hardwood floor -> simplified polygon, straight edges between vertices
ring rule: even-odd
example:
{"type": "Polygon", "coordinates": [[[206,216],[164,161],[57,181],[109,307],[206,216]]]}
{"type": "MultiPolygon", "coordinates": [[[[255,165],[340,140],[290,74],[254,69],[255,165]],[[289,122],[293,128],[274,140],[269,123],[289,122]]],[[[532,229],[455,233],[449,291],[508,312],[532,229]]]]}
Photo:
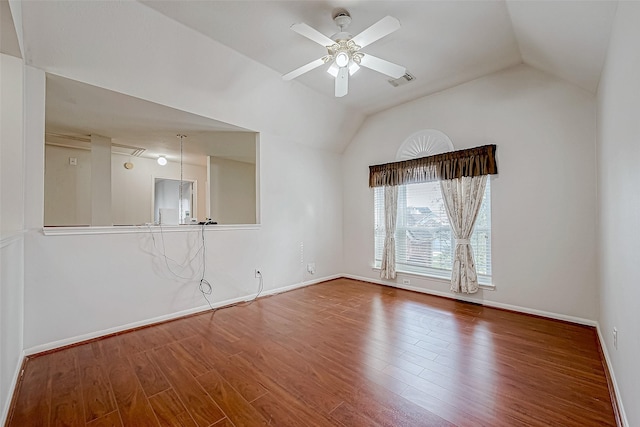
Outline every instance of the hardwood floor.
{"type": "Polygon", "coordinates": [[[614,415],[594,329],[346,279],[339,279],[255,301],[251,305],[229,307],[80,345],[28,359],[8,426],[237,426],[581,426],[615,426],[614,415]]]}

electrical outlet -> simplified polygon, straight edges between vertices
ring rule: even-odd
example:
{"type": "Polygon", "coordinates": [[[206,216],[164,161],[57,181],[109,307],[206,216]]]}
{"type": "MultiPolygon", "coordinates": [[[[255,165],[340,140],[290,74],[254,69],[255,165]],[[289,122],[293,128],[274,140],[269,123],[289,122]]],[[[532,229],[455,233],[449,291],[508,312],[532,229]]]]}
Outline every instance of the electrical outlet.
{"type": "Polygon", "coordinates": [[[254,275],[256,279],[257,278],[261,277],[261,273],[259,269],[255,269],[254,271],[254,275]]]}
{"type": "Polygon", "coordinates": [[[403,279],[402,283],[404,284],[402,285],[410,285],[411,283],[410,279],[403,279]]]}
{"type": "Polygon", "coordinates": [[[613,330],[613,340],[614,348],[617,349],[618,347],[618,331],[616,327],[614,327],[613,330]]]}
{"type": "Polygon", "coordinates": [[[311,274],[315,274],[316,269],[315,264],[316,263],[308,263],[307,266],[307,272],[311,274]]]}

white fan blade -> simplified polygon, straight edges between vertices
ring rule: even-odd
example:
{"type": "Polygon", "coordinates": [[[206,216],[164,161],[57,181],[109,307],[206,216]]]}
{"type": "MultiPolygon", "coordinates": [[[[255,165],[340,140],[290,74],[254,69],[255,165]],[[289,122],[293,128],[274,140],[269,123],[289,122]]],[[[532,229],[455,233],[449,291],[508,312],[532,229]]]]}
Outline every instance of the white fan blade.
{"type": "Polygon", "coordinates": [[[345,96],[348,92],[348,77],[349,75],[347,67],[341,67],[338,72],[338,74],[335,79],[335,97],[341,97],[345,96]]]}
{"type": "Polygon", "coordinates": [[[283,80],[288,81],[293,79],[324,64],[325,63],[323,59],[319,58],[288,73],[282,76],[283,80]]]}
{"type": "Polygon", "coordinates": [[[401,27],[400,23],[398,19],[390,16],[386,16],[357,35],[352,39],[356,44],[362,48],[372,43],[397,30],[401,27]]]}
{"type": "Polygon", "coordinates": [[[389,76],[393,78],[399,78],[403,76],[406,72],[406,68],[404,67],[379,58],[368,54],[363,54],[360,65],[389,76]]]}
{"type": "Polygon", "coordinates": [[[304,23],[297,24],[293,24],[290,28],[294,31],[303,36],[321,45],[326,47],[334,45],[336,41],[334,41],[308,25],[304,23]]]}

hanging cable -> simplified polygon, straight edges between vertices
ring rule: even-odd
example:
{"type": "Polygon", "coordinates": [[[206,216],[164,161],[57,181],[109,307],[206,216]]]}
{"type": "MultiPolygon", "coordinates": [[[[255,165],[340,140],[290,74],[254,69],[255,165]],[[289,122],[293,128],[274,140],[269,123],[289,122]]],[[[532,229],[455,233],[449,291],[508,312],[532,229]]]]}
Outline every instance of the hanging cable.
{"type": "MultiPolygon", "coordinates": [[[[159,225],[161,234],[162,250],[162,254],[165,260],[165,263],[169,272],[177,278],[184,280],[194,280],[197,273],[200,269],[204,269],[204,264],[200,267],[199,265],[196,271],[192,277],[185,277],[178,274],[173,271],[168,262],[170,260],[176,264],[180,267],[181,271],[187,268],[193,262],[200,252],[204,250],[204,247],[201,245],[192,257],[188,259],[187,263],[181,263],[171,258],[166,255],[166,248],[163,229],[162,225],[159,225]]],[[[155,238],[154,240],[154,246],[155,244],[155,238]]]]}
{"type": "Polygon", "coordinates": [[[202,272],[202,276],[199,285],[199,289],[212,311],[214,309],[206,295],[211,295],[213,291],[212,286],[205,278],[206,272],[206,252],[205,229],[205,224],[202,224],[201,228],[202,248],[202,265],[203,267],[202,272]]]}
{"type": "Polygon", "coordinates": [[[263,278],[262,273],[258,270],[257,269],[256,274],[259,279],[259,285],[257,294],[251,299],[246,301],[242,304],[238,304],[238,306],[246,306],[250,305],[259,298],[263,290],[263,278]]]}
{"type": "Polygon", "coordinates": [[[257,274],[259,277],[259,286],[258,291],[256,295],[251,301],[252,302],[258,299],[263,290],[263,277],[261,272],[259,271],[258,270],[257,274]]]}
{"type": "MultiPolygon", "coordinates": [[[[165,262],[166,267],[171,274],[178,279],[192,281],[195,277],[185,277],[173,270],[170,265],[169,260],[180,267],[181,271],[189,267],[199,254],[202,253],[202,260],[195,273],[202,271],[199,282],[198,288],[211,310],[215,310],[207,296],[213,294],[213,289],[211,283],[206,278],[206,257],[205,222],[201,228],[201,245],[192,257],[188,257],[187,263],[181,263],[167,256],[162,224],[160,224],[160,230],[162,247],[161,251],[157,246],[155,236],[149,224],[148,227],[153,243],[154,249],[159,250],[165,262]]],[[[179,223],[184,224],[185,217],[183,213],[183,184],[184,180],[183,169],[184,139],[187,135],[177,134],[180,139],[180,174],[179,197],[179,223]]]]}
{"type": "Polygon", "coordinates": [[[150,225],[146,225],[152,240],[154,249],[159,252],[169,272],[175,277],[182,280],[193,281],[199,274],[200,270],[204,266],[198,266],[192,277],[186,277],[181,275],[174,270],[169,263],[169,261],[178,266],[181,271],[189,267],[204,248],[201,244],[195,253],[185,262],[180,262],[170,257],[166,253],[166,248],[164,236],[164,231],[162,225],[158,226],[160,230],[161,240],[160,238],[161,247],[158,247],[158,243],[156,241],[155,235],[150,225]]]}

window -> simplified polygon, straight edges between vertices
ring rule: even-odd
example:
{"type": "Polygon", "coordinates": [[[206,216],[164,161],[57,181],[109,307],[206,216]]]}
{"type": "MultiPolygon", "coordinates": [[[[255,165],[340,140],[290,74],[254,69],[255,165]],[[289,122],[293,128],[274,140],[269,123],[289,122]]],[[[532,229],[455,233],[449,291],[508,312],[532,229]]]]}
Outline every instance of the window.
{"type": "MultiPolygon", "coordinates": [[[[455,248],[455,242],[446,212],[438,181],[425,183],[404,185],[398,188],[398,212],[396,232],[396,271],[450,279],[453,260],[453,252],[455,248]]],[[[486,190],[471,239],[479,284],[491,284],[491,235],[490,180],[487,180],[486,190]]],[[[380,267],[385,236],[384,201],[384,187],[376,187],[374,191],[375,231],[375,266],[380,267]]]]}

